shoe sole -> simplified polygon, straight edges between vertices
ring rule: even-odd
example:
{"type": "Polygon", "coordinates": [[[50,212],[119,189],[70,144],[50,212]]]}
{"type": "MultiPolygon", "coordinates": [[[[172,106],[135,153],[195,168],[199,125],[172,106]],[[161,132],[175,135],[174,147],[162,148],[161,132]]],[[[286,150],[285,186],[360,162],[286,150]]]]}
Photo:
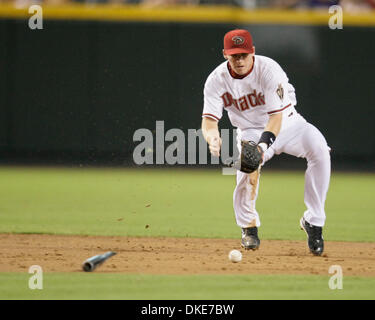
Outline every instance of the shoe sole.
{"type": "Polygon", "coordinates": [[[241,240],[241,247],[245,249],[246,250],[250,250],[254,251],[258,250],[260,246],[260,241],[259,244],[257,246],[251,247],[246,247],[241,240]]]}
{"type": "MultiPolygon", "coordinates": [[[[303,219],[302,217],[300,220],[300,226],[301,230],[303,230],[305,232],[308,239],[309,242],[309,237],[307,232],[304,226],[302,221],[303,219]]],[[[319,253],[317,253],[313,252],[309,247],[310,252],[314,255],[317,256],[321,256],[323,252],[319,253]]]]}
{"type": "Polygon", "coordinates": [[[250,250],[255,251],[259,249],[259,246],[258,246],[254,248],[245,247],[242,243],[241,246],[246,250],[250,250]]]}

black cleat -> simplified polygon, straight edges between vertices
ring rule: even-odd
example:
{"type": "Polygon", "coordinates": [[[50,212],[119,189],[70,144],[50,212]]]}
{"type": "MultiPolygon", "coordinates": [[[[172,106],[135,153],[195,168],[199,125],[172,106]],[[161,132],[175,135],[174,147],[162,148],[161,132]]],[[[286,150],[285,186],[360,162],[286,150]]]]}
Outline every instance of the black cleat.
{"type": "Polygon", "coordinates": [[[318,256],[322,255],[322,254],[324,250],[324,242],[322,234],[323,227],[320,227],[312,225],[309,223],[302,217],[300,220],[300,223],[301,229],[305,231],[307,235],[308,239],[308,245],[311,253],[318,256]]]}
{"type": "Polygon", "coordinates": [[[256,250],[259,248],[260,244],[260,240],[258,237],[258,228],[256,227],[251,227],[249,228],[242,228],[242,237],[241,244],[244,249],[249,250],[256,250]]]}

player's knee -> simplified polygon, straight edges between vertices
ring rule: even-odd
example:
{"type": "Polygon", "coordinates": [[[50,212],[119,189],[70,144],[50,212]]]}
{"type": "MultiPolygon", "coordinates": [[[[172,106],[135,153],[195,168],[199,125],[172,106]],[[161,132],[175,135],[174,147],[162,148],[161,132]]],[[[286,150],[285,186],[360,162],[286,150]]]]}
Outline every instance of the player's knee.
{"type": "Polygon", "coordinates": [[[329,156],[329,148],[325,140],[315,144],[313,150],[314,154],[318,155],[322,157],[327,156],[329,156]]]}
{"type": "Polygon", "coordinates": [[[307,148],[308,149],[307,154],[309,158],[320,159],[326,159],[330,157],[330,150],[324,137],[320,132],[319,130],[312,126],[310,131],[308,135],[306,136],[305,137],[305,141],[307,148]]]}
{"type": "Polygon", "coordinates": [[[308,157],[311,160],[319,162],[323,161],[329,161],[330,159],[330,149],[327,144],[325,140],[326,139],[320,139],[315,141],[311,144],[310,149],[308,153],[308,157]]]}

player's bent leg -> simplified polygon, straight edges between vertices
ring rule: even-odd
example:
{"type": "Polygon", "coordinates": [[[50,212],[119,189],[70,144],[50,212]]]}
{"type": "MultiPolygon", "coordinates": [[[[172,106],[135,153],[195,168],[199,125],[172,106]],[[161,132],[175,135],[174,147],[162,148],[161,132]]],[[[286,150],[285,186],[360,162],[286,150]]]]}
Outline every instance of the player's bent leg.
{"type": "Polygon", "coordinates": [[[281,151],[299,157],[304,157],[307,161],[307,168],[305,174],[305,188],[304,199],[307,209],[300,221],[301,228],[306,232],[308,239],[308,246],[311,252],[315,255],[322,255],[324,248],[324,242],[322,232],[326,217],[325,211],[324,207],[330,179],[331,166],[330,159],[330,150],[324,137],[316,127],[309,123],[300,123],[293,130],[295,134],[289,136],[289,141],[283,145],[281,151]]]}
{"type": "Polygon", "coordinates": [[[329,185],[331,171],[330,150],[325,139],[318,129],[312,125],[309,124],[302,136],[302,139],[305,150],[305,157],[307,161],[307,168],[305,174],[305,188],[304,199],[307,209],[304,214],[304,220],[315,226],[323,227],[326,219],[325,208],[325,203],[329,185]]]}
{"type": "Polygon", "coordinates": [[[307,160],[307,168],[305,174],[305,192],[304,199],[307,209],[300,221],[301,229],[305,231],[308,239],[308,246],[311,253],[318,256],[322,254],[324,250],[324,242],[322,233],[326,217],[324,207],[330,179],[330,173],[331,169],[329,148],[325,139],[318,129],[309,123],[306,129],[302,135],[302,140],[304,148],[304,153],[307,160]]]}

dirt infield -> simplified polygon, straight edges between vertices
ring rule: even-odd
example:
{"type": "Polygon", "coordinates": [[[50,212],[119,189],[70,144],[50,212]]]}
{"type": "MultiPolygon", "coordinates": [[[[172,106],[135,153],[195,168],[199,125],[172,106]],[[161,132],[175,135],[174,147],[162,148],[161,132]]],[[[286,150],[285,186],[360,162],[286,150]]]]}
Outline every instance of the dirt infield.
{"type": "Polygon", "coordinates": [[[306,241],[290,241],[262,240],[260,249],[254,252],[241,250],[237,239],[162,238],[111,237],[97,236],[74,236],[23,234],[0,234],[0,272],[27,272],[29,267],[34,264],[42,266],[44,272],[82,272],[82,261],[92,256],[109,251],[114,251],[118,253],[94,271],[97,272],[135,273],[154,274],[202,274],[317,274],[328,275],[328,270],[331,265],[341,265],[344,275],[375,276],[375,243],[333,242],[326,241],[325,253],[320,257],[312,256],[308,251],[306,241]],[[243,260],[239,263],[233,263],[228,260],[229,250],[240,249],[243,254],[243,260]]]}

